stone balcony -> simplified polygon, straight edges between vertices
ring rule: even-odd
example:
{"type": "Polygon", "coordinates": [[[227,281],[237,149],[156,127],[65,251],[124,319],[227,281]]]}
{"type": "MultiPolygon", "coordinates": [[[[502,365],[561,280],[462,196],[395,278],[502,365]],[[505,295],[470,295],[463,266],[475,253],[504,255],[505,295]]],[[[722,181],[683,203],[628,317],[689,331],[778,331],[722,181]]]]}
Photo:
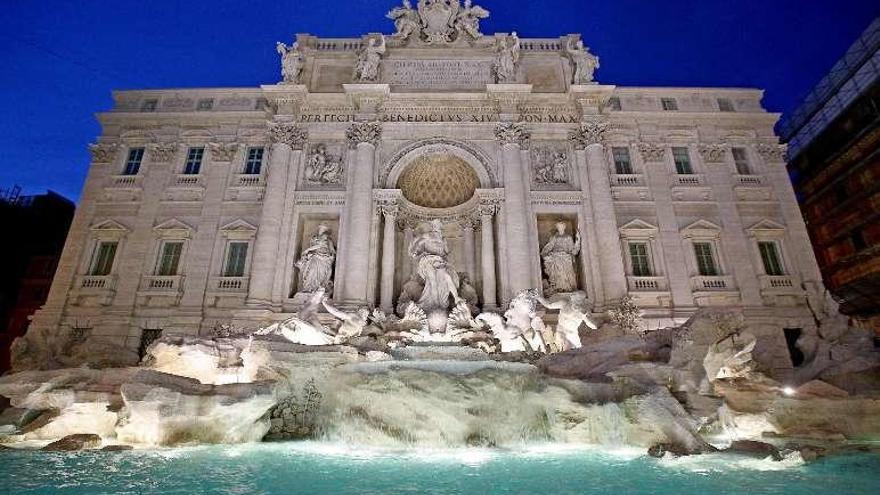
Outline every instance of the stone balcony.
{"type": "Polygon", "coordinates": [[[108,177],[103,193],[100,199],[101,202],[110,203],[116,203],[135,202],[141,200],[143,177],[140,175],[113,175],[108,177]]]}
{"type": "Polygon", "coordinates": [[[735,290],[735,284],[732,276],[696,276],[691,278],[692,289],[697,292],[708,291],[726,291],[735,290]]]}
{"type": "Polygon", "coordinates": [[[248,277],[244,276],[240,277],[212,277],[210,283],[210,290],[217,292],[228,293],[247,293],[248,289],[248,277]]]}
{"type": "Polygon", "coordinates": [[[169,276],[147,275],[142,278],[140,291],[146,291],[169,292],[179,292],[182,286],[182,281],[183,277],[181,275],[169,276]]]}
{"type": "Polygon", "coordinates": [[[788,275],[775,276],[767,275],[759,275],[762,294],[768,295],[793,294],[798,294],[802,292],[799,281],[792,276],[788,275]]]}
{"type": "Polygon", "coordinates": [[[77,278],[76,287],[87,290],[93,289],[96,290],[110,290],[115,289],[116,277],[111,275],[102,276],[92,275],[83,275],[77,278]]]}
{"type": "Polygon", "coordinates": [[[232,178],[224,196],[224,200],[229,201],[257,202],[262,201],[263,195],[265,190],[266,180],[264,176],[260,174],[235,174],[232,178]]]}
{"type": "Polygon", "coordinates": [[[632,201],[646,200],[650,199],[650,193],[649,189],[645,183],[644,176],[640,174],[612,174],[610,178],[613,200],[632,201]]]}
{"type": "Polygon", "coordinates": [[[676,186],[700,186],[705,184],[705,178],[700,174],[677,174],[674,176],[673,185],[676,186]]]}
{"type": "Polygon", "coordinates": [[[203,187],[202,176],[198,174],[178,174],[175,179],[174,186],[183,187],[203,187]]]}
{"type": "Polygon", "coordinates": [[[103,276],[91,275],[79,275],[75,280],[71,293],[74,304],[87,306],[100,305],[106,305],[110,304],[115,294],[117,279],[116,275],[107,275],[103,276]]]}
{"type": "Polygon", "coordinates": [[[763,184],[763,180],[762,176],[758,175],[749,175],[735,174],[733,177],[735,185],[746,186],[760,186],[763,184]]]}
{"type": "Polygon", "coordinates": [[[655,292],[668,291],[668,282],[666,277],[656,276],[627,276],[627,280],[628,290],[632,292],[655,292]]]}
{"type": "Polygon", "coordinates": [[[142,184],[142,176],[138,175],[114,175],[109,177],[109,181],[107,187],[120,188],[140,188],[142,184]]]}

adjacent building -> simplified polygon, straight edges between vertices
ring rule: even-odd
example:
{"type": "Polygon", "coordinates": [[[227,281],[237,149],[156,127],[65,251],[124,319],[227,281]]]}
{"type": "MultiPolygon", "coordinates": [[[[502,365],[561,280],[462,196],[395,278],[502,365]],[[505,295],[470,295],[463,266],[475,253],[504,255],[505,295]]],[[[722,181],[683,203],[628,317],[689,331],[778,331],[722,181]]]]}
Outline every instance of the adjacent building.
{"type": "Polygon", "coordinates": [[[593,81],[598,59],[582,46],[580,35],[522,39],[513,34],[483,35],[470,3],[421,1],[418,10],[402,6],[394,10],[396,34],[335,39],[299,34],[293,47],[279,44],[283,81],[258,87],[115,91],[113,108],[99,114],[103,132],[91,149],[92,161],[82,197],[47,303],[32,325],[65,338],[100,339],[137,350],[162,332],[205,334],[221,323],[252,327],[292,315],[315,287],[315,279],[303,280],[301,260],[317,251],[333,268],[315,277],[341,307],[371,306],[393,313],[420,282],[408,250],[410,243],[432,220],[440,220],[454,268],[476,291],[480,310],[499,310],[521,289],[585,293],[592,310],[600,315],[628,295],[634,297],[652,328],[681,323],[701,307],[741,308],[760,338],[758,358],[780,376],[792,368],[785,337],[815,331],[816,322],[806,300],[821,301],[824,288],[786,169],[785,151],[773,129],[779,117],[761,107],[762,90],[745,88],[625,87],[593,81]],[[547,253],[560,248],[575,271],[562,288],[547,273],[547,253]]]}
{"type": "Polygon", "coordinates": [[[0,246],[0,254],[7,263],[0,275],[0,373],[9,367],[9,347],[13,340],[26,332],[30,317],[45,303],[75,209],[71,201],[51,191],[41,195],[21,195],[19,187],[0,192],[0,220],[13,235],[0,246]]]}
{"type": "Polygon", "coordinates": [[[839,301],[841,312],[874,327],[880,336],[880,18],[877,18],[865,31],[813,90],[798,109],[778,126],[782,136],[789,146],[789,168],[826,285],[839,301]]]}

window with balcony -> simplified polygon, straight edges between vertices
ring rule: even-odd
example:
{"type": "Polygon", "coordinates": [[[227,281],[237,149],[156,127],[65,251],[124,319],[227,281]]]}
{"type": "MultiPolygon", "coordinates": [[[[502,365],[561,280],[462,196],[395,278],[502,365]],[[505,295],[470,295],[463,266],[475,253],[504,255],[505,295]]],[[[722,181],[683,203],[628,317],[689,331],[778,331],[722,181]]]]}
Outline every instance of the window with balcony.
{"type": "Polygon", "coordinates": [[[122,175],[137,175],[144,156],[145,148],[141,147],[136,148],[130,148],[123,171],[122,175]]]}
{"type": "Polygon", "coordinates": [[[264,153],[264,147],[253,147],[248,149],[244,170],[243,174],[250,175],[260,175],[264,153]]]}
{"type": "Polygon", "coordinates": [[[684,147],[673,147],[672,149],[676,172],[678,175],[689,175],[694,174],[694,172],[690,158],[688,148],[684,147]]]}
{"type": "Polygon", "coordinates": [[[649,277],[653,275],[653,272],[649,255],[648,243],[644,242],[629,242],[629,254],[631,263],[632,275],[640,277],[649,277]]]}
{"type": "Polygon", "coordinates": [[[700,276],[717,276],[720,274],[718,268],[712,244],[708,242],[693,242],[693,248],[698,272],[700,276]]]}
{"type": "Polygon", "coordinates": [[[183,241],[164,241],[161,246],[160,253],[155,272],[156,276],[174,276],[178,275],[179,265],[183,248],[183,241]]]}
{"type": "Polygon", "coordinates": [[[634,174],[629,150],[627,147],[613,147],[612,150],[613,159],[615,167],[615,173],[621,175],[634,174]]]}
{"type": "Polygon", "coordinates": [[[114,241],[101,241],[97,243],[88,272],[90,276],[106,276],[111,273],[118,246],[118,242],[114,241]]]}
{"type": "Polygon", "coordinates": [[[243,277],[245,273],[247,256],[249,244],[248,242],[237,241],[233,242],[229,242],[227,249],[227,253],[225,265],[223,272],[223,277],[243,277]]]}
{"type": "Polygon", "coordinates": [[[184,167],[183,174],[188,175],[199,175],[204,153],[204,147],[195,147],[189,149],[184,167]]]}
{"type": "Polygon", "coordinates": [[[733,104],[731,100],[727,98],[718,98],[717,100],[719,111],[724,112],[734,112],[735,110],[733,104]]]}
{"type": "Polygon", "coordinates": [[[673,98],[661,98],[661,103],[663,111],[676,111],[679,109],[677,104],[677,100],[673,98]]]}
{"type": "Polygon", "coordinates": [[[146,99],[142,104],[140,110],[142,112],[153,112],[157,109],[158,99],[146,99]]]}
{"type": "Polygon", "coordinates": [[[773,276],[781,276],[785,274],[778,248],[776,242],[770,241],[759,241],[758,244],[759,251],[764,269],[766,275],[773,276]]]}
{"type": "Polygon", "coordinates": [[[621,111],[621,103],[619,97],[611,97],[608,101],[608,106],[610,110],[615,111],[621,111]]]}
{"type": "Polygon", "coordinates": [[[739,147],[733,147],[731,150],[734,161],[737,174],[742,175],[751,175],[752,171],[750,165],[746,149],[739,147]]]}

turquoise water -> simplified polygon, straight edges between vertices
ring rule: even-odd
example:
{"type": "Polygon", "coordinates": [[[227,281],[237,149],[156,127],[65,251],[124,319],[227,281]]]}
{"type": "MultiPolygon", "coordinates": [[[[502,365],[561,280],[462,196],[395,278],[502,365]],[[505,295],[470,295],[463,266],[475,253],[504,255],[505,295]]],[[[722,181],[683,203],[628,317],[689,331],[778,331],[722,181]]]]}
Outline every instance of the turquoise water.
{"type": "Polygon", "coordinates": [[[301,443],[206,447],[114,453],[88,452],[67,454],[57,453],[0,451],[0,494],[237,494],[493,494],[686,494],[880,494],[880,457],[867,455],[840,457],[805,465],[794,462],[782,463],[731,456],[716,455],[667,460],[650,459],[637,451],[560,450],[554,446],[517,451],[478,450],[430,451],[391,451],[351,450],[320,443],[301,443]]]}

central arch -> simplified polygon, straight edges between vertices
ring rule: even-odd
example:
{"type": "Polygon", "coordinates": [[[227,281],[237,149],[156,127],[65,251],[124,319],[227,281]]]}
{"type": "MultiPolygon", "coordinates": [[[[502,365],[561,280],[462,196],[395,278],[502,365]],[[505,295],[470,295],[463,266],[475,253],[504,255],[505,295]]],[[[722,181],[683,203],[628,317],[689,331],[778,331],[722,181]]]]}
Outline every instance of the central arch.
{"type": "Polygon", "coordinates": [[[427,156],[445,156],[450,162],[454,158],[467,165],[476,176],[480,188],[488,189],[496,187],[498,182],[489,158],[477,148],[467,143],[453,140],[446,138],[437,137],[413,142],[400,149],[386,164],[382,170],[379,182],[386,189],[397,189],[401,178],[410,166],[427,156]]]}

